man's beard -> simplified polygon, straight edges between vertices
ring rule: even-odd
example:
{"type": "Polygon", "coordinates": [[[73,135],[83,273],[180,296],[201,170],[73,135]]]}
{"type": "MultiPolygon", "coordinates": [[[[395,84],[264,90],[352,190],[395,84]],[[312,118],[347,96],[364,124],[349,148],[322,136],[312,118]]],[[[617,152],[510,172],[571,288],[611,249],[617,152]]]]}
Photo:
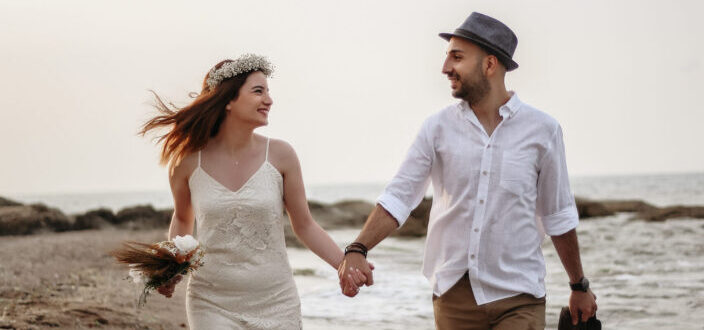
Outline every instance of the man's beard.
{"type": "Polygon", "coordinates": [[[489,92],[491,88],[487,77],[481,72],[481,64],[475,68],[474,75],[470,74],[465,80],[455,72],[453,76],[459,82],[459,87],[457,90],[453,90],[452,95],[456,98],[465,99],[470,105],[479,103],[489,92]]]}

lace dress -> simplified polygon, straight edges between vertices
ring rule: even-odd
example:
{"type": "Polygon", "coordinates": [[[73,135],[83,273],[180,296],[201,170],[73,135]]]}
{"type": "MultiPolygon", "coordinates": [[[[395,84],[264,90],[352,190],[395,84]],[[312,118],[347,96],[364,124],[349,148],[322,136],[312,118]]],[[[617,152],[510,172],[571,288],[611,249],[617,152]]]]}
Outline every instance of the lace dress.
{"type": "Polygon", "coordinates": [[[186,303],[189,326],[193,330],[208,329],[301,329],[300,301],[286,253],[283,226],[283,180],[277,169],[268,162],[269,141],[267,141],[266,159],[261,166],[238,191],[233,191],[219,183],[202,169],[200,152],[198,156],[198,166],[188,180],[197,221],[197,236],[205,250],[205,265],[192,274],[188,282],[186,303]]]}

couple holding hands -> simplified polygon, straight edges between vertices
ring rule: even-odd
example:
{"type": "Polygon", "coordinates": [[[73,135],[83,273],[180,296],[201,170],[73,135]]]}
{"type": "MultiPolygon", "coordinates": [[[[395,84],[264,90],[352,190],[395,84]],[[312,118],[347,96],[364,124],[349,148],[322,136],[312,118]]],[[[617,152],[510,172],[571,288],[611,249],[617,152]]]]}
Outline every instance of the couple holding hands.
{"type": "MultiPolygon", "coordinates": [[[[569,302],[573,322],[590,318],[596,310],[595,298],[583,273],[576,232],[578,214],[569,184],[561,126],[554,118],[522,102],[514,92],[505,89],[505,75],[519,66],[512,58],[517,45],[517,36],[499,20],[473,12],[456,31],[439,35],[449,42],[441,72],[449,78],[452,95],[460,101],[433,114],[423,123],[398,171],[385,189],[356,240],[342,251],[313,219],[308,208],[299,161],[293,148],[286,142],[254,134],[256,128],[267,125],[272,102],[266,82],[273,68],[266,58],[251,54],[218,63],[205,77],[201,93],[187,107],[171,109],[156,96],[161,113],[144,124],[142,133],[161,128],[169,129],[159,140],[163,145],[161,161],[169,166],[170,184],[174,200],[174,211],[168,236],[192,234],[196,222],[198,239],[206,250],[206,264],[189,277],[187,291],[187,317],[191,329],[301,329],[300,301],[287,257],[282,222],[286,210],[295,234],[311,250],[338,271],[342,293],[353,298],[361,286],[373,284],[373,266],[366,261],[367,253],[404,222],[419,203],[432,181],[434,190],[422,270],[432,286],[436,329],[545,329],[545,264],[540,246],[545,234],[550,235],[570,280],[572,291],[569,302]]],[[[159,288],[159,292],[170,297],[175,281],[159,288]]]]}

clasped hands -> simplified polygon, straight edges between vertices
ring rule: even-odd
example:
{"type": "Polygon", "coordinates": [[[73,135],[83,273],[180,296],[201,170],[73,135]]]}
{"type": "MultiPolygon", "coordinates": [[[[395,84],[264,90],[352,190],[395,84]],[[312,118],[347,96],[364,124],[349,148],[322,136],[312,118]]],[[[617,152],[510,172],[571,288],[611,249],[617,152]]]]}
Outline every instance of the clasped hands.
{"type": "Polygon", "coordinates": [[[373,264],[368,262],[363,254],[359,253],[347,253],[343,259],[338,268],[339,283],[343,294],[349,297],[353,297],[358,294],[361,286],[365,285],[369,286],[373,285],[373,277],[372,272],[374,268],[373,264]]]}

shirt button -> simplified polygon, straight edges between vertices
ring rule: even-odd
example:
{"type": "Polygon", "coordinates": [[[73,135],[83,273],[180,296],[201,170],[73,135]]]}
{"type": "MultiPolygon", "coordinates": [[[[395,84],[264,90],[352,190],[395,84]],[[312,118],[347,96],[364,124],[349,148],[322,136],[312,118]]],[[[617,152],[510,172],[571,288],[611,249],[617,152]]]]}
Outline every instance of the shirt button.
{"type": "Polygon", "coordinates": [[[478,228],[474,228],[474,232],[478,232],[480,230],[478,228]]]}
{"type": "Polygon", "coordinates": [[[491,148],[491,144],[488,144],[486,148],[491,148]]]}
{"type": "Polygon", "coordinates": [[[478,202],[481,204],[485,203],[484,202],[484,200],[483,199],[478,202]]]}
{"type": "Polygon", "coordinates": [[[487,171],[483,171],[482,173],[483,175],[487,175],[489,173],[487,171]]]}
{"type": "Polygon", "coordinates": [[[475,259],[475,255],[473,254],[469,257],[471,257],[471,259],[475,259]]]}

